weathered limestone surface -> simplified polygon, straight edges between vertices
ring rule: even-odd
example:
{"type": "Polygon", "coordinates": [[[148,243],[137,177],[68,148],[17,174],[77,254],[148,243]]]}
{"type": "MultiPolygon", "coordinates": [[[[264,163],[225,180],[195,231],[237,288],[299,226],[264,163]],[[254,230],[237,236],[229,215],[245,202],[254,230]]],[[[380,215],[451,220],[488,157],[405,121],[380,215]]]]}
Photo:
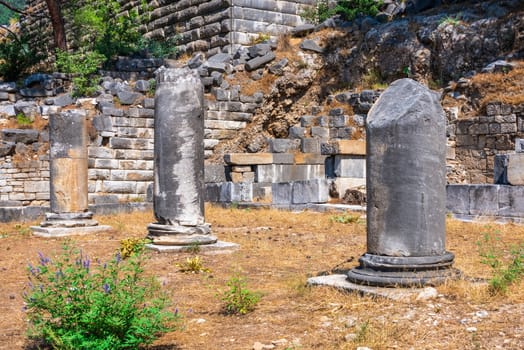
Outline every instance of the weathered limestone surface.
{"type": "Polygon", "coordinates": [[[411,79],[403,79],[395,82],[383,93],[371,110],[367,122],[367,253],[360,258],[360,266],[347,274],[351,282],[381,286],[438,284],[453,274],[451,267],[454,256],[445,250],[445,228],[446,186],[445,161],[446,151],[445,128],[445,118],[438,95],[411,79]]]}
{"type": "Polygon", "coordinates": [[[187,69],[165,69],[157,75],[157,88],[155,98],[155,129],[154,174],[155,180],[153,197],[155,218],[157,222],[148,226],[149,236],[157,245],[174,245],[207,244],[216,242],[216,238],[210,235],[210,229],[204,218],[204,150],[203,146],[204,132],[203,86],[196,71],[187,69]]]}

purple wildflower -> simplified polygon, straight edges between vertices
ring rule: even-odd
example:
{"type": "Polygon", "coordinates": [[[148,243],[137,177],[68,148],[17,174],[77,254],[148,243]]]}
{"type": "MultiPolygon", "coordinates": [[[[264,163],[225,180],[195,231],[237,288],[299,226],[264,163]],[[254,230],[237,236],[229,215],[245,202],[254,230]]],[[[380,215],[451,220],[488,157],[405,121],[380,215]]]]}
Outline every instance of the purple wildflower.
{"type": "Polygon", "coordinates": [[[179,310],[177,307],[174,312],[174,316],[178,316],[179,312],[179,310]]]}
{"type": "Polygon", "coordinates": [[[117,265],[122,259],[120,252],[117,252],[115,258],[117,265]]]}
{"type": "Polygon", "coordinates": [[[103,288],[104,292],[107,294],[109,294],[111,290],[110,286],[108,285],[110,284],[104,283],[103,288]]]}
{"type": "Polygon", "coordinates": [[[45,256],[42,252],[38,252],[38,254],[40,259],[40,263],[43,267],[44,266],[51,261],[50,260],[50,259],[45,256]]]}
{"type": "Polygon", "coordinates": [[[83,261],[83,267],[87,270],[89,270],[91,261],[89,260],[91,259],[87,258],[83,261]]]}

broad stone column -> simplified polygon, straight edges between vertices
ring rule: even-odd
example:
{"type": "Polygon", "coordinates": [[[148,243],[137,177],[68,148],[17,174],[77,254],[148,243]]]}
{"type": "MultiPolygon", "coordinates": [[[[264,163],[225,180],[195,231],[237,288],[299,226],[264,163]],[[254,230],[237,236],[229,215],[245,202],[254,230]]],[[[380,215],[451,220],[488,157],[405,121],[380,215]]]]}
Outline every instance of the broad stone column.
{"type": "Polygon", "coordinates": [[[78,111],[68,111],[50,115],[49,123],[50,151],[50,206],[51,212],[46,213],[46,220],[38,226],[32,227],[34,234],[47,237],[92,233],[107,230],[110,226],[100,226],[92,218],[94,214],[88,211],[88,185],[87,162],[88,158],[87,151],[87,127],[85,114],[78,111]]]}
{"type": "Polygon", "coordinates": [[[456,275],[458,271],[451,268],[455,256],[445,250],[446,166],[445,162],[446,150],[445,117],[437,94],[411,79],[402,79],[395,82],[382,94],[369,113],[366,126],[367,144],[367,252],[359,260],[360,266],[348,272],[348,280],[353,283],[380,286],[417,286],[442,283],[446,278],[456,275]]]}
{"type": "Polygon", "coordinates": [[[154,212],[157,223],[148,225],[148,236],[155,245],[173,245],[173,246],[216,243],[217,239],[210,234],[210,226],[204,222],[204,115],[203,86],[197,72],[186,68],[171,68],[161,71],[157,76],[157,85],[155,97],[155,142],[154,159],[155,163],[154,202],[154,212]]]}

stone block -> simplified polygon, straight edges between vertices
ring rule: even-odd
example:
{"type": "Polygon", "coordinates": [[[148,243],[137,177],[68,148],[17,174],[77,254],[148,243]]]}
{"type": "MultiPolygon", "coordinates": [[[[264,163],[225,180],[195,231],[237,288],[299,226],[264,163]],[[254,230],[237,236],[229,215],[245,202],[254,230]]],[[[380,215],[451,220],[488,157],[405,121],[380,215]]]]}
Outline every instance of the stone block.
{"type": "Polygon", "coordinates": [[[205,120],[205,128],[214,129],[236,130],[238,130],[242,129],[246,126],[246,122],[233,121],[223,120],[205,120]]]}
{"type": "Polygon", "coordinates": [[[253,201],[260,202],[268,202],[268,203],[272,202],[272,184],[268,183],[253,183],[253,201]]]}
{"type": "Polygon", "coordinates": [[[103,184],[103,191],[107,193],[130,194],[132,194],[136,193],[136,184],[135,182],[125,181],[104,181],[103,184]]]}
{"type": "Polygon", "coordinates": [[[210,202],[216,203],[220,202],[220,195],[222,183],[207,183],[205,184],[204,199],[205,201],[210,202]]]}
{"type": "Polygon", "coordinates": [[[291,151],[297,150],[299,148],[300,144],[300,140],[296,139],[268,139],[268,141],[270,152],[275,153],[288,153],[291,151]]]}
{"type": "Polygon", "coordinates": [[[206,164],[204,170],[204,179],[206,183],[215,183],[224,182],[228,181],[226,174],[229,170],[229,167],[225,166],[221,164],[206,164]]]}
{"type": "Polygon", "coordinates": [[[47,192],[47,194],[50,190],[50,185],[49,181],[25,181],[24,184],[24,191],[26,192],[43,193],[47,192]]]}
{"type": "Polygon", "coordinates": [[[446,185],[446,210],[451,213],[458,214],[468,215],[470,212],[470,185],[454,185],[446,185]]]}
{"type": "Polygon", "coordinates": [[[232,153],[224,155],[224,160],[227,164],[234,165],[252,165],[265,164],[269,164],[273,163],[273,154],[269,153],[251,153],[253,154],[245,153],[232,153]]]}
{"type": "MultiPolygon", "coordinates": [[[[507,194],[506,200],[505,204],[500,201],[500,215],[503,216],[522,218],[524,217],[524,186],[500,186],[501,190],[503,189],[507,194]]],[[[498,197],[502,197],[500,193],[498,197]]]]}
{"type": "Polygon", "coordinates": [[[221,185],[220,194],[220,202],[231,202],[229,203],[238,202],[251,202],[253,198],[253,188],[251,183],[236,183],[228,182],[221,185]]]}
{"type": "Polygon", "coordinates": [[[292,204],[324,203],[326,203],[329,199],[329,185],[327,179],[315,179],[313,180],[301,181],[297,181],[293,183],[292,197],[292,204]]]}
{"type": "Polygon", "coordinates": [[[495,216],[498,212],[499,206],[498,187],[501,185],[470,185],[469,188],[470,214],[472,215],[491,216],[495,216]]]}
{"type": "Polygon", "coordinates": [[[524,153],[515,153],[513,154],[508,154],[507,165],[507,177],[508,183],[515,186],[519,185],[524,187],[524,153]]]}
{"type": "Polygon", "coordinates": [[[318,153],[298,153],[294,154],[294,163],[298,165],[299,164],[318,164],[323,165],[325,164],[326,156],[318,153]]]}
{"type": "Polygon", "coordinates": [[[111,149],[106,147],[89,147],[88,150],[88,156],[92,158],[96,158],[98,159],[102,158],[106,159],[110,159],[114,158],[114,150],[111,149]]]}
{"type": "Polygon", "coordinates": [[[366,178],[366,160],[364,156],[337,155],[334,158],[334,174],[338,177],[366,178]]]}
{"type": "Polygon", "coordinates": [[[295,155],[292,153],[273,153],[273,162],[271,163],[278,164],[294,164],[295,162],[295,155]]]}
{"type": "Polygon", "coordinates": [[[293,126],[288,129],[289,133],[288,137],[292,139],[299,139],[304,137],[305,135],[306,137],[307,130],[306,128],[297,126],[293,126]]]}
{"type": "Polygon", "coordinates": [[[279,164],[271,164],[269,165],[258,165],[255,170],[255,178],[256,182],[281,182],[298,181],[325,178],[325,169],[323,164],[303,165],[279,164]]]}
{"type": "Polygon", "coordinates": [[[129,170],[131,171],[126,171],[125,178],[125,180],[130,181],[152,181],[154,180],[153,171],[145,170],[129,170]]]}
{"type": "Polygon", "coordinates": [[[494,172],[494,183],[497,184],[504,185],[508,184],[507,171],[508,159],[508,155],[506,154],[499,154],[494,156],[494,167],[493,165],[494,172]]]}
{"type": "Polygon", "coordinates": [[[281,183],[272,183],[271,186],[272,203],[282,205],[288,205],[292,203],[292,195],[293,187],[292,183],[288,182],[283,182],[281,183]]]}
{"type": "Polygon", "coordinates": [[[316,137],[322,139],[328,139],[330,136],[329,129],[325,127],[316,126],[312,126],[314,127],[311,127],[311,135],[312,137],[316,137]]]}
{"type": "Polygon", "coordinates": [[[243,182],[243,174],[239,172],[237,172],[231,171],[230,174],[231,181],[234,183],[238,183],[243,182]]]}
{"type": "Polygon", "coordinates": [[[231,169],[231,171],[235,172],[239,172],[243,173],[246,172],[250,172],[252,171],[252,167],[250,166],[233,166],[231,169]]]}
{"type": "Polygon", "coordinates": [[[301,151],[305,153],[316,153],[320,154],[320,140],[316,138],[303,138],[301,141],[301,151]]]}

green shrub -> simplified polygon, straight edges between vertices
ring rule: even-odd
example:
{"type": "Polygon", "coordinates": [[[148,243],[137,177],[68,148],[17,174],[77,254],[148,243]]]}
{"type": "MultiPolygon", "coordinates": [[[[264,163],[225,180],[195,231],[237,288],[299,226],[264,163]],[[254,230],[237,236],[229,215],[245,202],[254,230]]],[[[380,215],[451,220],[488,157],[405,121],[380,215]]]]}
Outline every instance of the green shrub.
{"type": "Polygon", "coordinates": [[[144,51],[146,56],[150,56],[156,58],[163,58],[176,57],[179,51],[177,44],[180,39],[180,35],[175,35],[177,36],[165,39],[154,39],[142,38],[140,39],[139,48],[142,51],[144,51]]]}
{"type": "Polygon", "coordinates": [[[492,269],[492,276],[489,282],[489,289],[492,294],[505,294],[509,286],[515,282],[521,279],[524,274],[524,243],[517,246],[510,247],[508,252],[503,246],[499,236],[495,233],[485,232],[483,235],[483,239],[478,241],[477,243],[482,263],[488,266],[492,269]]]}
{"type": "Polygon", "coordinates": [[[11,81],[16,80],[25,73],[27,73],[30,68],[41,60],[42,56],[37,54],[35,50],[30,47],[28,35],[18,35],[9,31],[5,38],[0,41],[0,76],[2,76],[4,80],[11,81]]]}
{"type": "Polygon", "coordinates": [[[260,293],[254,292],[246,288],[246,283],[245,279],[239,276],[234,276],[226,283],[229,289],[224,292],[222,297],[222,301],[225,302],[225,312],[228,314],[237,314],[244,315],[254,310],[261,297],[260,293]]]}
{"type": "Polygon", "coordinates": [[[335,15],[339,15],[346,20],[352,20],[358,16],[362,15],[365,16],[367,15],[374,16],[378,13],[380,5],[382,4],[382,0],[339,0],[334,7],[330,8],[328,0],[318,0],[315,8],[306,8],[301,15],[304,19],[314,23],[319,23],[335,15]]]}
{"type": "Polygon", "coordinates": [[[98,70],[106,60],[102,54],[92,51],[71,53],[58,50],[56,53],[56,67],[60,72],[73,74],[74,96],[92,96],[97,89],[99,76],[96,74],[98,70]]]}
{"type": "Polygon", "coordinates": [[[122,260],[119,253],[108,263],[93,261],[81,251],[76,250],[66,243],[63,248],[62,254],[52,260],[40,253],[38,264],[28,266],[29,286],[24,296],[29,324],[28,334],[33,339],[43,340],[48,345],[55,349],[136,349],[143,344],[149,344],[161,333],[173,330],[179,317],[177,313],[167,312],[168,301],[165,294],[161,292],[158,282],[153,278],[146,278],[143,273],[143,258],[141,254],[134,254],[126,260],[122,260]]]}
{"type": "Polygon", "coordinates": [[[339,0],[335,8],[334,9],[334,13],[341,15],[344,19],[348,20],[352,20],[360,15],[366,16],[367,15],[374,16],[379,12],[379,7],[382,3],[382,1],[372,0],[339,0]]]}
{"type": "Polygon", "coordinates": [[[127,15],[119,15],[122,11],[122,6],[118,0],[93,0],[89,1],[71,1],[66,3],[65,16],[71,24],[74,39],[73,42],[74,46],[84,48],[89,51],[95,51],[105,56],[108,61],[119,55],[127,55],[136,52],[140,49],[141,34],[139,28],[145,17],[147,6],[146,1],[142,1],[139,6],[126,11],[127,15]]]}
{"type": "Polygon", "coordinates": [[[22,113],[18,113],[16,116],[17,124],[21,126],[28,126],[32,124],[33,122],[31,119],[22,113]]]}

